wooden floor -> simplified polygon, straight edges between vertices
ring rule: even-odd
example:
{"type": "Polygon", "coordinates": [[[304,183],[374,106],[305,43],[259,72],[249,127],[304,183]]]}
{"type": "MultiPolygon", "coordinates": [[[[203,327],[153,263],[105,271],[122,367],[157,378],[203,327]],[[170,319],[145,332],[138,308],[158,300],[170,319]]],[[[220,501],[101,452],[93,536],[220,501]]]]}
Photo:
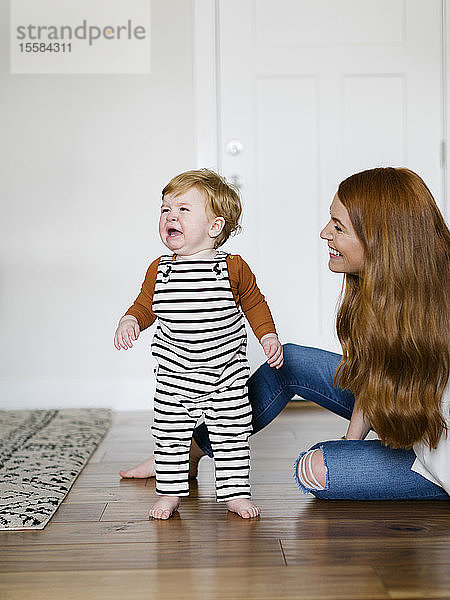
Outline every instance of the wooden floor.
{"type": "Polygon", "coordinates": [[[151,413],[119,413],[111,430],[75,483],[70,493],[48,526],[42,531],[0,533],[0,600],[88,600],[150,600],[158,598],[162,600],[365,599],[450,598],[450,502],[362,502],[322,501],[300,494],[292,477],[292,465],[299,452],[318,440],[338,438],[345,430],[345,421],[324,411],[297,403],[287,407],[275,422],[252,439],[252,484],[254,499],[262,508],[262,518],[247,521],[227,512],[223,505],[215,503],[212,464],[208,458],[201,461],[199,480],[192,485],[191,496],[183,501],[178,515],[166,522],[148,521],[148,510],[156,497],[154,479],[122,481],[116,472],[121,468],[131,466],[149,455],[152,449],[149,431],[151,413]]]}

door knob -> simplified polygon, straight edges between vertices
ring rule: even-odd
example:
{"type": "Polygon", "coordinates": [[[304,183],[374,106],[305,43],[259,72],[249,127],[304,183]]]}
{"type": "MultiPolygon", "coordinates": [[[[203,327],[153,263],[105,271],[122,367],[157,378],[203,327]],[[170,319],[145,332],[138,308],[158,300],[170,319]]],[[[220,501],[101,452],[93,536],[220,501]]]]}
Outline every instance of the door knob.
{"type": "Polygon", "coordinates": [[[243,145],[241,141],[236,139],[231,139],[226,145],[226,152],[232,156],[235,156],[243,152],[243,145]]]}

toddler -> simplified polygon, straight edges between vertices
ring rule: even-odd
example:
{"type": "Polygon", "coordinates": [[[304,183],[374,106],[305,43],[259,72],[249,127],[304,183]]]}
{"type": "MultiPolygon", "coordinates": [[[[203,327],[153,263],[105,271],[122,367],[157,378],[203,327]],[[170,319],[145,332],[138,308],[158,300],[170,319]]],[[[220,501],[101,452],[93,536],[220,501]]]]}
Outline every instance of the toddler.
{"type": "Polygon", "coordinates": [[[128,349],[141,332],[158,319],[157,327],[152,344],[152,353],[157,361],[153,432],[155,443],[156,492],[161,496],[149,512],[152,518],[167,519],[178,509],[180,497],[189,495],[189,452],[193,430],[199,418],[204,416],[214,454],[217,500],[226,502],[227,508],[244,518],[257,516],[260,511],[250,500],[248,438],[251,432],[251,407],[248,399],[246,383],[249,376],[249,367],[246,356],[246,331],[243,317],[244,313],[263,348],[271,366],[278,368],[283,364],[283,353],[269,309],[256,284],[255,277],[246,263],[239,255],[231,255],[217,249],[239,228],[241,205],[238,194],[215,172],[204,169],[182,173],[172,179],[163,190],[159,232],[162,241],[172,254],[159,257],[149,266],[138,297],[119,322],[114,341],[116,349],[128,349]]]}

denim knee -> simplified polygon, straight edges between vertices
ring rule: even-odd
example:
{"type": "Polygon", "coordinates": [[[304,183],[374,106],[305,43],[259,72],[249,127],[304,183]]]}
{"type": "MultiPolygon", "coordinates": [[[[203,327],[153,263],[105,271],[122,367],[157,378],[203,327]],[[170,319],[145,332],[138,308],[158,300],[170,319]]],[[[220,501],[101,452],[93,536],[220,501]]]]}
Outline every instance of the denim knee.
{"type": "Polygon", "coordinates": [[[292,373],[292,381],[303,383],[302,382],[311,378],[311,373],[318,369],[322,370],[324,366],[323,358],[329,359],[329,357],[335,360],[336,366],[340,361],[340,357],[336,354],[336,359],[333,354],[317,348],[299,345],[291,343],[283,344],[283,356],[284,360],[283,369],[285,373],[287,371],[292,373]]]}
{"type": "MultiPolygon", "coordinates": [[[[313,488],[301,490],[312,494],[319,499],[356,500],[415,500],[450,499],[443,489],[410,469],[416,457],[413,450],[399,449],[393,449],[382,445],[379,440],[336,440],[318,443],[311,447],[310,451],[318,448],[322,451],[326,472],[326,484],[323,490],[313,488]]],[[[302,453],[296,463],[296,476],[298,462],[305,453],[302,453]]]]}

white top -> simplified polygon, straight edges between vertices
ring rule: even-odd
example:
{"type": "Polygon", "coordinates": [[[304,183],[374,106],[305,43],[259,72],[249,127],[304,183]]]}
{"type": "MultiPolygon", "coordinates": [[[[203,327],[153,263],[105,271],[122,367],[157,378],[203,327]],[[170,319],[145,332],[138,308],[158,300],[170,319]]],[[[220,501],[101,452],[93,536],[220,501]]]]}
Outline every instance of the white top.
{"type": "Polygon", "coordinates": [[[442,413],[449,429],[448,435],[443,434],[436,449],[431,450],[426,444],[420,443],[416,444],[413,449],[417,457],[412,466],[411,469],[444,489],[450,496],[450,379],[443,393],[442,402],[442,413]]]}

